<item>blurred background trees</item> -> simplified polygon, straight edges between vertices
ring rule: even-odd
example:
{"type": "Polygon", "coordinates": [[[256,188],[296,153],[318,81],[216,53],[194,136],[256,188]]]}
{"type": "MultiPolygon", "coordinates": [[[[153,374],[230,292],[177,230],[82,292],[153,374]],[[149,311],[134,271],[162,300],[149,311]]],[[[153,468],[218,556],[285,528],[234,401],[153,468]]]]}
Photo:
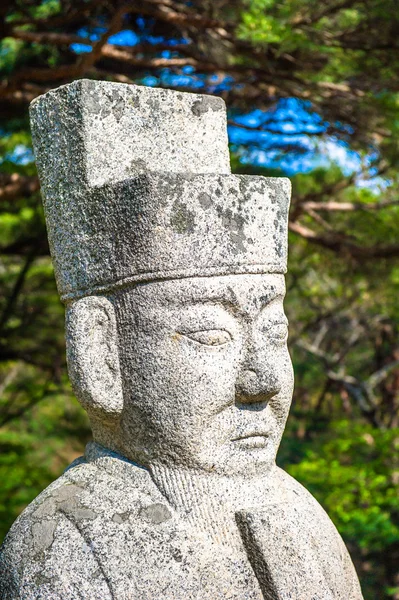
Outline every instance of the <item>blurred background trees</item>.
{"type": "Polygon", "coordinates": [[[0,538],[21,510],[82,451],[90,436],[88,424],[70,389],[66,374],[63,333],[63,309],[56,294],[31,146],[28,118],[29,101],[55,87],[82,77],[217,94],[227,101],[233,172],[290,176],[294,184],[290,222],[290,258],[286,307],[291,325],[290,341],[296,374],[296,391],[290,419],[278,462],[312,491],[331,515],[352,552],[367,599],[399,599],[399,303],[399,199],[398,195],[399,85],[399,17],[396,0],[139,0],[2,0],[0,11],[0,441],[0,538]]]}

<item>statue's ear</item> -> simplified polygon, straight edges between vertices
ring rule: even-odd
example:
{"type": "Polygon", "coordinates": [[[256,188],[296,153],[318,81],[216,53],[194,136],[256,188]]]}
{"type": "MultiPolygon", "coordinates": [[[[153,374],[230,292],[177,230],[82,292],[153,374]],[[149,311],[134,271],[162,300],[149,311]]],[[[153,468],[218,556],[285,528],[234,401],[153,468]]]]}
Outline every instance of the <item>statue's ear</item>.
{"type": "Polygon", "coordinates": [[[123,404],[123,399],[117,340],[117,329],[114,308],[110,301],[102,297],[91,296],[77,300],[67,307],[66,316],[66,341],[68,370],[74,391],[82,405],[90,414],[101,419],[118,418],[122,410],[123,404]]]}

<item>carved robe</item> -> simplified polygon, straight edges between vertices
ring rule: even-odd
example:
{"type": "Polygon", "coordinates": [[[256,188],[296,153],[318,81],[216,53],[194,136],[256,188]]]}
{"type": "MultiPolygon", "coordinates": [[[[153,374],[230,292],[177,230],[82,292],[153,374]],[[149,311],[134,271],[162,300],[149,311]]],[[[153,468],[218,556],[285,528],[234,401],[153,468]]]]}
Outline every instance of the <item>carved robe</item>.
{"type": "Polygon", "coordinates": [[[186,473],[157,466],[150,472],[95,444],[89,444],[85,457],[72,464],[64,475],[46,489],[24,512],[15,523],[3,544],[0,560],[0,599],[6,600],[270,600],[361,600],[362,596],[352,562],[338,533],[325,512],[303,487],[277,467],[263,479],[245,483],[230,496],[228,480],[186,473]]]}

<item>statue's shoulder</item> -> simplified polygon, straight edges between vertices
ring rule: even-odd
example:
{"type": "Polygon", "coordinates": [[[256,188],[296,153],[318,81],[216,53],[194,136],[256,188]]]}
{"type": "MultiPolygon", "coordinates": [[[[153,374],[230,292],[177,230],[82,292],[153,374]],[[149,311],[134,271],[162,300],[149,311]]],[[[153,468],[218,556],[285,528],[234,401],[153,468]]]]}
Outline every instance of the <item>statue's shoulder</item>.
{"type": "Polygon", "coordinates": [[[343,543],[339,534],[335,526],[323,508],[313,495],[300,483],[290,475],[278,467],[274,474],[275,481],[274,486],[278,491],[278,496],[281,502],[282,510],[292,511],[298,520],[306,523],[308,528],[313,528],[316,535],[318,531],[320,536],[324,536],[327,542],[327,539],[334,545],[343,543]]]}
{"type": "Polygon", "coordinates": [[[70,472],[64,474],[43,491],[22,513],[13,524],[0,549],[0,599],[5,600],[35,600],[41,598],[58,600],[64,597],[69,600],[80,597],[77,588],[74,592],[71,585],[68,589],[63,589],[61,571],[64,566],[64,557],[75,549],[76,555],[84,551],[84,539],[67,514],[77,505],[84,487],[76,484],[70,476],[76,468],[81,472],[87,470],[87,465],[74,465],[70,472]]]}
{"type": "Polygon", "coordinates": [[[315,507],[316,510],[321,511],[326,514],[324,510],[318,502],[310,492],[298,481],[281,468],[276,467],[273,474],[273,479],[276,485],[283,493],[288,498],[296,499],[309,505],[315,507]]]}
{"type": "Polygon", "coordinates": [[[25,509],[12,526],[0,549],[0,599],[5,600],[16,600],[57,599],[70,600],[82,597],[82,584],[89,586],[83,597],[105,600],[111,598],[106,578],[103,574],[93,546],[97,530],[101,532],[107,529],[107,521],[124,520],[125,504],[132,510],[139,505],[142,495],[148,496],[149,491],[144,484],[147,480],[139,470],[136,482],[132,476],[129,482],[115,476],[111,473],[83,460],[79,460],[72,464],[64,474],[47,488],[25,509]]]}
{"type": "MultiPolygon", "coordinates": [[[[283,470],[277,468],[273,474],[273,491],[270,495],[270,502],[260,511],[243,513],[240,517],[244,534],[257,541],[262,554],[272,566],[275,557],[282,553],[280,540],[284,538],[292,560],[296,552],[298,564],[302,562],[315,566],[315,578],[323,576],[328,583],[328,589],[335,590],[333,597],[348,600],[361,600],[362,596],[355,570],[347,549],[337,529],[325,511],[315,498],[297,481],[283,470]],[[277,541],[274,548],[273,540],[277,541]]],[[[277,570],[282,566],[280,561],[277,570]]],[[[330,598],[326,591],[326,598],[330,598]]]]}
{"type": "Polygon", "coordinates": [[[280,468],[276,468],[274,476],[275,478],[275,485],[279,490],[279,495],[281,499],[286,498],[287,503],[297,507],[297,511],[302,510],[306,515],[313,514],[314,516],[312,520],[320,521],[328,530],[339,536],[338,532],[325,510],[312,494],[299,482],[296,479],[280,468]]]}

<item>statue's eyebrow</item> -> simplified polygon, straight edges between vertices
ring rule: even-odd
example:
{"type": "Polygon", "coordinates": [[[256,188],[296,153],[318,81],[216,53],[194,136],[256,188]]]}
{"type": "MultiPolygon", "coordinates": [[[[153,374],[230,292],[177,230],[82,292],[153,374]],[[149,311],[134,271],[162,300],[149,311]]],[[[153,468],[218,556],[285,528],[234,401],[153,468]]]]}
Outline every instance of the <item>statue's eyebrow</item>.
{"type": "MultiPolygon", "coordinates": [[[[237,296],[231,288],[222,291],[218,290],[213,293],[209,293],[205,298],[202,290],[201,295],[196,298],[193,294],[193,297],[183,303],[195,306],[218,305],[234,316],[247,316],[249,311],[243,308],[237,297],[237,296]]],[[[256,298],[256,313],[260,313],[264,309],[271,305],[276,301],[284,299],[284,291],[272,291],[256,298]]]]}
{"type": "Polygon", "coordinates": [[[267,307],[268,306],[277,300],[284,300],[285,295],[285,291],[275,291],[275,290],[271,292],[271,293],[260,296],[259,299],[260,310],[267,307]]]}

